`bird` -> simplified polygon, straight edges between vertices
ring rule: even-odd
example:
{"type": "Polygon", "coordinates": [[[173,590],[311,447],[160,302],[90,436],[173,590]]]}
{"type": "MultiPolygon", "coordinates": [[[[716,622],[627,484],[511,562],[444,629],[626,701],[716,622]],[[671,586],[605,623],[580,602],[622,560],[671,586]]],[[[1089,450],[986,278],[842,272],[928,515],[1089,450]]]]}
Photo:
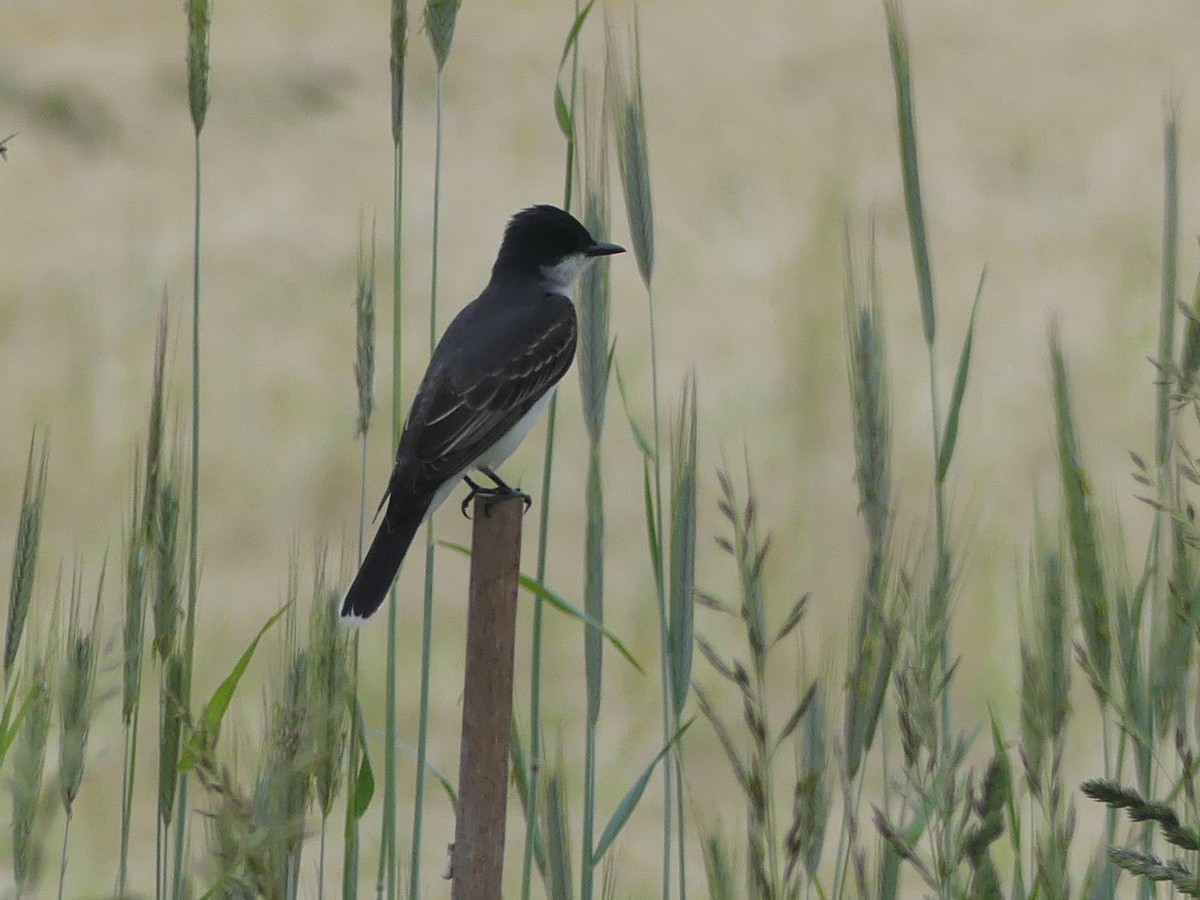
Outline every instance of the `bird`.
{"type": "Polygon", "coordinates": [[[572,214],[551,205],[536,205],[518,212],[508,221],[488,283],[480,295],[457,314],[437,343],[410,407],[397,448],[394,467],[378,510],[383,514],[375,535],[342,602],[340,616],[348,624],[361,624],[379,609],[421,524],[441,505],[461,480],[471,488],[462,510],[475,494],[520,495],[529,504],[529,497],[506,484],[495,470],[517,447],[549,404],[552,389],[569,369],[575,354],[578,328],[572,290],[584,269],[598,258],[624,252],[623,246],[596,239],[572,214]],[[469,476],[476,469],[494,483],[483,488],[469,476]]]}

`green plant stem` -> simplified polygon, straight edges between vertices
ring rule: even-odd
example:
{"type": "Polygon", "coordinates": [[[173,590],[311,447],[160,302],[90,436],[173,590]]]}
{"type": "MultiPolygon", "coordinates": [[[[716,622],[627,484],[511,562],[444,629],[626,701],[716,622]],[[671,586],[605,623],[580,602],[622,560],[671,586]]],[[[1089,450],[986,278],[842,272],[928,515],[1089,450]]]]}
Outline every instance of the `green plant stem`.
{"type": "MultiPolygon", "coordinates": [[[[538,803],[542,754],[540,705],[541,701],[541,668],[542,664],[544,599],[535,595],[532,625],[530,675],[530,717],[528,793],[525,842],[522,862],[521,899],[530,899],[533,853],[538,836],[538,803]]],[[[549,514],[557,407],[557,388],[552,393],[546,419],[546,438],[541,483],[537,547],[536,576],[539,583],[545,583],[548,544],[549,514]]],[[[573,129],[567,140],[563,195],[563,209],[571,209],[575,154],[575,140],[573,129]]],[[[577,44],[572,50],[570,105],[572,119],[575,113],[578,75],[577,44]]],[[[579,0],[575,1],[575,18],[579,12],[579,0]]]]}
{"type": "Polygon", "coordinates": [[[358,874],[360,855],[360,829],[354,808],[360,752],[366,752],[359,746],[359,731],[355,717],[358,702],[359,638],[357,634],[352,637],[350,656],[350,672],[351,698],[354,704],[351,710],[350,727],[347,743],[346,819],[345,823],[342,878],[343,900],[355,900],[358,896],[358,874]]]}
{"type": "MultiPolygon", "coordinates": [[[[593,895],[595,847],[593,835],[596,806],[596,749],[602,686],[603,644],[599,633],[586,629],[583,636],[586,678],[587,708],[585,739],[584,804],[582,835],[581,896],[587,900],[593,895]]],[[[599,623],[603,621],[604,523],[603,491],[601,473],[600,431],[590,432],[586,500],[586,513],[584,611],[599,623]]]]}
{"type": "Polygon", "coordinates": [[[155,890],[155,899],[159,900],[166,895],[163,863],[166,851],[166,845],[161,816],[156,815],[156,828],[155,843],[156,847],[155,890]]]}
{"type": "Polygon", "coordinates": [[[72,819],[72,810],[68,808],[66,814],[66,818],[64,826],[62,847],[61,851],[60,874],[58,886],[58,900],[63,900],[64,892],[65,878],[67,867],[67,858],[69,831],[72,819]]]}
{"type": "Polygon", "coordinates": [[[124,763],[122,775],[122,812],[119,863],[117,883],[117,894],[122,896],[126,893],[127,869],[133,798],[133,789],[136,771],[137,735],[140,707],[140,703],[135,703],[133,707],[132,722],[125,728],[124,751],[124,763]]]}
{"type": "MultiPolygon", "coordinates": [[[[201,216],[201,172],[200,131],[198,127],[194,132],[194,211],[193,270],[192,361],[192,387],[191,496],[189,516],[188,587],[188,606],[184,629],[184,659],[182,689],[179,701],[185,710],[190,709],[190,696],[195,644],[195,620],[198,592],[199,469],[200,461],[200,238],[201,216]]],[[[187,772],[179,774],[175,819],[174,879],[173,897],[177,900],[184,900],[186,880],[186,842],[189,776],[187,772]]]]}
{"type": "MultiPolygon", "coordinates": [[[[772,884],[772,896],[784,897],[780,881],[781,869],[778,862],[778,847],[779,843],[773,790],[772,757],[764,738],[764,751],[761,763],[763,779],[766,820],[765,824],[769,871],[772,884]]],[[[758,721],[762,723],[765,732],[768,715],[766,704],[766,693],[767,689],[764,666],[755,666],[756,688],[754,702],[757,708],[758,721]]],[[[752,545],[757,546],[756,540],[752,545]]]]}
{"type": "MultiPolygon", "coordinates": [[[[355,706],[358,702],[359,636],[356,632],[351,639],[349,675],[351,707],[349,733],[347,737],[346,767],[346,814],[343,859],[343,900],[354,900],[358,897],[359,837],[359,822],[354,814],[353,803],[359,759],[358,729],[355,723],[355,706]]],[[[360,481],[360,504],[358,528],[357,559],[362,559],[365,536],[367,446],[367,429],[363,430],[361,444],[360,481]]]]}
{"type": "Polygon", "coordinates": [[[318,900],[323,900],[324,895],[326,834],[328,821],[328,817],[323,815],[322,817],[319,838],[318,875],[318,887],[317,894],[318,900]]]}
{"type": "Polygon", "coordinates": [[[581,846],[581,884],[580,895],[583,900],[591,900],[594,889],[594,873],[593,856],[594,842],[593,835],[595,808],[596,748],[596,723],[588,719],[585,728],[584,797],[581,846]]]}
{"type": "MultiPolygon", "coordinates": [[[[947,537],[944,489],[942,481],[938,476],[938,467],[942,452],[942,439],[939,394],[935,344],[931,340],[927,346],[928,350],[930,397],[932,428],[935,510],[936,558],[932,596],[936,598],[939,605],[938,622],[941,629],[940,659],[941,673],[947,672],[949,668],[948,627],[944,623],[948,599],[951,558],[947,537]]],[[[952,747],[949,691],[943,689],[941,699],[941,741],[943,753],[948,753],[952,747]]]]}
{"type": "MultiPolygon", "coordinates": [[[[654,482],[657,541],[660,551],[656,565],[655,578],[660,630],[660,674],[662,701],[663,741],[668,742],[677,729],[673,715],[674,701],[670,675],[671,662],[670,657],[669,615],[666,604],[662,548],[665,547],[661,482],[661,439],[659,405],[658,360],[653,294],[651,286],[647,284],[649,315],[654,443],[654,482]]],[[[668,754],[664,761],[663,865],[661,896],[666,900],[671,896],[673,809],[676,775],[674,754],[668,754]]]]}
{"type": "MultiPolygon", "coordinates": [[[[525,844],[523,855],[521,899],[530,899],[533,851],[538,835],[538,805],[542,751],[540,710],[544,601],[540,596],[535,596],[532,624],[530,690],[530,716],[528,792],[525,844]]],[[[557,388],[552,393],[547,415],[546,438],[540,494],[538,542],[536,571],[538,583],[544,583],[548,546],[549,502],[553,461],[554,437],[557,412],[557,388]]]]}
{"type": "Polygon", "coordinates": [[[396,730],[396,665],[397,659],[396,634],[398,625],[396,589],[394,585],[389,593],[387,650],[387,670],[385,698],[384,788],[382,826],[382,838],[376,887],[376,897],[382,897],[386,884],[389,900],[395,897],[396,825],[396,763],[394,737],[396,730]]]}
{"type": "MultiPolygon", "coordinates": [[[[409,897],[420,897],[420,857],[421,853],[425,773],[427,760],[429,693],[432,648],[434,565],[434,528],[431,516],[426,525],[426,542],[418,735],[409,890],[409,897]]],[[[435,141],[429,334],[429,353],[431,357],[437,341],[437,307],[441,173],[443,126],[443,72],[439,67],[435,80],[435,141]]]]}
{"type": "MultiPolygon", "coordinates": [[[[167,881],[169,874],[166,857],[169,843],[169,830],[165,826],[161,809],[156,806],[155,814],[156,826],[155,844],[156,848],[156,869],[155,894],[156,900],[163,900],[167,895],[167,881]]],[[[158,707],[158,734],[163,735],[163,704],[160,700],[158,707]]],[[[165,667],[160,674],[159,685],[160,699],[166,689],[165,684],[165,667]]],[[[159,790],[161,791],[161,764],[159,790]]]]}
{"type": "MultiPolygon", "coordinates": [[[[676,833],[677,839],[679,897],[683,900],[687,897],[686,884],[684,812],[683,781],[681,775],[676,781],[675,797],[676,803],[676,833]]],[[[682,752],[678,742],[672,751],[677,772],[682,770],[682,752]]]]}
{"type": "MultiPolygon", "coordinates": [[[[389,898],[395,897],[396,859],[396,755],[397,733],[396,709],[397,697],[396,685],[398,610],[397,590],[394,583],[389,592],[388,605],[385,695],[384,785],[382,834],[376,896],[382,896],[385,880],[389,887],[389,898]]],[[[392,435],[392,447],[398,446],[403,423],[402,388],[402,258],[401,254],[403,143],[398,137],[394,142],[393,245],[392,435]]],[[[360,531],[360,557],[362,540],[360,531]]]]}

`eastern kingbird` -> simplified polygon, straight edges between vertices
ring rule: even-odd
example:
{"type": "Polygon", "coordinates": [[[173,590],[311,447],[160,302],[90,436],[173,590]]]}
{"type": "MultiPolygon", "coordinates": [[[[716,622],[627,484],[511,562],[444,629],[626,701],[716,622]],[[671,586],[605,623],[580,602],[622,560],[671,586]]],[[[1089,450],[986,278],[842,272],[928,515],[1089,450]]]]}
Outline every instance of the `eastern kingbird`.
{"type": "Polygon", "coordinates": [[[597,257],[624,252],[621,246],[597,240],[573,216],[555,207],[541,204],[517,213],[508,223],[487,288],[454,318],[437,345],[413,401],[397,449],[396,462],[380,508],[386,507],[380,527],[340,608],[344,620],[361,621],[370,617],[380,606],[420,525],[463,479],[474,493],[515,493],[494,471],[516,448],[548,404],[551,390],[569,368],[576,350],[577,316],[571,299],[573,287],[585,267],[597,257]],[[495,488],[481,488],[467,476],[475,468],[494,482],[495,488]]]}

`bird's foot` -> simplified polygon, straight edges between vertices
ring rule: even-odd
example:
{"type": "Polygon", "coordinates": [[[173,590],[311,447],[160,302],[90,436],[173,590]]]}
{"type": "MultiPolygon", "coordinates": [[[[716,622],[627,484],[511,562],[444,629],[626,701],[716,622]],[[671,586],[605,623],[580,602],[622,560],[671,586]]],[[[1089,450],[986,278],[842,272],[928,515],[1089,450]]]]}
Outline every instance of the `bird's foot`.
{"type": "Polygon", "coordinates": [[[470,518],[467,511],[469,505],[476,496],[483,496],[487,498],[484,504],[485,515],[490,515],[491,508],[495,502],[511,497],[518,497],[523,500],[525,511],[532,506],[532,498],[526,493],[507,484],[492,470],[485,468],[480,469],[495,485],[491,487],[483,487],[468,476],[463,476],[464,480],[471,490],[461,504],[461,511],[464,517],[470,518]]]}

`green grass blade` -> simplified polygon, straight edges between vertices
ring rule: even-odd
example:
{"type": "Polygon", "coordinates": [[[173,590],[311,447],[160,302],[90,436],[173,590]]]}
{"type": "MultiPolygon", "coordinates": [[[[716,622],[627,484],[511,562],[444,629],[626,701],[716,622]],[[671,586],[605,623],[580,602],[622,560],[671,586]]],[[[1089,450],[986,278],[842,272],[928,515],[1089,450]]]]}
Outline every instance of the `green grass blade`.
{"type": "MultiPolygon", "coordinates": [[[[424,766],[424,772],[434,778],[445,794],[456,818],[459,811],[459,799],[453,784],[447,775],[438,767],[427,760],[424,766]]],[[[399,748],[415,759],[418,755],[415,749],[402,744],[399,748]]]]}
{"type": "Polygon", "coordinates": [[[181,781],[178,776],[180,759],[179,746],[184,708],[182,704],[183,684],[183,661],[178,652],[173,651],[162,665],[162,678],[160,690],[160,709],[158,810],[161,823],[166,826],[170,825],[173,817],[177,788],[181,781]]]}
{"type": "Polygon", "coordinates": [[[191,770],[203,742],[211,743],[216,741],[222,721],[240,681],[251,661],[262,637],[290,609],[290,604],[286,604],[268,619],[248,646],[230,672],[217,688],[203,710],[196,728],[192,733],[178,766],[181,772],[191,770]]]}
{"type": "Polygon", "coordinates": [[[562,133],[568,140],[572,140],[574,133],[574,116],[572,108],[566,97],[561,84],[561,75],[572,50],[577,44],[580,32],[596,0],[591,0],[578,11],[566,38],[556,75],[554,101],[554,106],[556,121],[562,133]]]}
{"type": "Polygon", "coordinates": [[[572,113],[568,106],[560,86],[556,84],[554,98],[554,109],[556,121],[562,133],[569,138],[574,133],[574,123],[572,113]]]}
{"type": "MultiPolygon", "coordinates": [[[[1159,331],[1158,362],[1165,367],[1174,359],[1175,337],[1179,218],[1178,115],[1177,103],[1169,100],[1164,128],[1164,201],[1160,316],[1159,331]]],[[[1161,467],[1168,465],[1171,451],[1170,427],[1171,411],[1171,396],[1174,386],[1170,377],[1159,377],[1156,386],[1156,403],[1155,436],[1156,462],[1161,467]]]]}
{"type": "MultiPolygon", "coordinates": [[[[641,674],[645,674],[644,669],[621,640],[601,623],[595,620],[581,609],[534,578],[525,574],[519,574],[520,586],[561,613],[577,620],[586,626],[597,630],[605,637],[616,651],[621,655],[641,674]]],[[[469,557],[471,553],[470,549],[454,542],[439,540],[439,545],[469,557]]]]}
{"type": "Polygon", "coordinates": [[[663,574],[662,551],[660,540],[661,533],[657,526],[655,497],[649,459],[643,459],[643,482],[644,506],[650,555],[660,603],[663,595],[663,574]]]}
{"type": "Polygon", "coordinates": [[[1071,546],[1088,662],[1094,687],[1101,696],[1111,694],[1112,635],[1109,616],[1109,601],[1101,559],[1097,525],[1087,473],[1083,463],[1072,410],[1067,370],[1057,331],[1051,334],[1051,359],[1059,462],[1071,546]]]}
{"type": "Polygon", "coordinates": [[[714,831],[704,835],[702,839],[702,849],[708,893],[711,900],[735,900],[741,893],[735,886],[736,880],[736,868],[733,851],[720,833],[714,831]]]}
{"type": "Polygon", "coordinates": [[[672,443],[671,476],[670,569],[669,598],[672,692],[675,716],[679,716],[686,702],[691,681],[693,650],[694,598],[697,522],[697,415],[695,374],[685,383],[679,420],[672,443]]]}
{"type": "Polygon", "coordinates": [[[581,30],[596,0],[590,0],[587,4],[578,11],[565,40],[557,71],[557,75],[561,76],[562,71],[572,50],[577,44],[581,30]]]}
{"type": "MultiPolygon", "coordinates": [[[[585,537],[584,601],[586,614],[595,622],[603,624],[604,560],[605,525],[599,446],[593,443],[589,457],[586,494],[587,519],[585,537]]],[[[588,721],[594,724],[598,719],[602,684],[603,646],[602,634],[597,629],[588,629],[584,636],[584,647],[588,721]]]]}
{"type": "Polygon", "coordinates": [[[1194,390],[1197,372],[1200,371],[1200,275],[1198,275],[1193,291],[1191,307],[1180,305],[1186,319],[1185,332],[1178,365],[1181,391],[1194,390]]]}
{"type": "Polygon", "coordinates": [[[22,724],[35,696],[35,691],[31,690],[26,696],[17,712],[13,715],[13,708],[17,694],[17,678],[9,687],[2,718],[0,718],[0,768],[2,766],[12,745],[19,733],[22,724]]]}
{"type": "MultiPolygon", "coordinates": [[[[624,411],[636,444],[644,457],[650,460],[656,459],[657,455],[651,443],[631,413],[627,391],[621,373],[620,364],[614,366],[620,396],[622,401],[624,411]]],[[[610,359],[615,351],[615,341],[613,349],[610,353],[610,359]]]]}
{"type": "Polygon", "coordinates": [[[561,749],[555,763],[545,775],[545,786],[539,812],[543,822],[542,831],[545,836],[546,854],[545,884],[547,896],[552,900],[573,900],[573,878],[571,867],[569,812],[563,783],[564,777],[561,749]]]}
{"type": "Polygon", "coordinates": [[[36,431],[31,437],[14,552],[4,650],[4,673],[6,681],[10,676],[19,650],[32,597],[44,505],[48,451],[44,438],[40,454],[35,454],[36,431]]]}
{"type": "Polygon", "coordinates": [[[960,357],[949,408],[943,440],[937,464],[936,477],[938,483],[944,482],[953,456],[958,430],[960,414],[967,384],[974,338],[977,311],[986,279],[987,271],[986,266],[981,272],[960,357]]]}
{"type": "MultiPolygon", "coordinates": [[[[526,817],[537,820],[537,811],[531,808],[531,784],[529,762],[526,756],[518,728],[515,721],[510,734],[510,750],[512,783],[516,790],[526,817]]],[[[546,877],[546,851],[540,830],[533,829],[529,835],[531,857],[542,877],[546,877]]]]}
{"type": "Polygon", "coordinates": [[[638,803],[657,765],[680,740],[696,719],[692,718],[682,725],[662,748],[640,776],[628,790],[611,817],[594,849],[592,859],[593,865],[599,863],[628,820],[638,803]]]}
{"type": "Polygon", "coordinates": [[[925,343],[932,347],[936,334],[934,291],[920,181],[916,135],[915,112],[907,34],[898,0],[885,0],[884,4],[887,26],[887,34],[895,88],[905,200],[914,265],[917,277],[925,343]]]}
{"type": "MultiPolygon", "coordinates": [[[[1152,694],[1158,707],[1156,718],[1160,727],[1166,727],[1170,722],[1175,705],[1187,702],[1183,689],[1187,683],[1185,677],[1191,645],[1200,626],[1200,588],[1194,588],[1183,604],[1183,618],[1172,616],[1171,624],[1155,657],[1157,663],[1154,669],[1152,694]]],[[[4,757],[0,753],[0,764],[4,757]]]]}
{"type": "MultiPolygon", "coordinates": [[[[403,369],[404,271],[401,241],[403,230],[403,183],[405,80],[409,20],[407,0],[392,0],[390,7],[390,66],[391,132],[393,140],[392,255],[392,323],[391,346],[392,368],[391,407],[391,448],[398,445],[404,418],[402,382],[403,369]]],[[[398,605],[395,585],[388,591],[385,679],[385,732],[387,736],[383,750],[383,791],[384,807],[380,823],[379,881],[386,879],[389,898],[396,894],[396,761],[395,757],[398,605]]],[[[353,857],[345,871],[343,894],[344,898],[357,898],[357,857],[353,857]]]]}
{"type": "MultiPolygon", "coordinates": [[[[375,791],[375,779],[368,752],[361,706],[356,696],[353,703],[354,715],[354,727],[357,733],[359,750],[361,754],[361,760],[351,788],[352,797],[350,807],[353,819],[360,819],[369,807],[375,791]]],[[[351,821],[347,819],[347,833],[351,827],[351,821]]]]}
{"type": "MultiPolygon", "coordinates": [[[[1022,845],[1021,840],[1021,821],[1015,795],[1010,791],[1005,799],[1010,826],[1008,830],[1012,849],[1019,865],[1022,845]]],[[[999,758],[1005,755],[1004,741],[998,721],[993,710],[989,709],[989,719],[993,744],[993,758],[999,758]]]]}

